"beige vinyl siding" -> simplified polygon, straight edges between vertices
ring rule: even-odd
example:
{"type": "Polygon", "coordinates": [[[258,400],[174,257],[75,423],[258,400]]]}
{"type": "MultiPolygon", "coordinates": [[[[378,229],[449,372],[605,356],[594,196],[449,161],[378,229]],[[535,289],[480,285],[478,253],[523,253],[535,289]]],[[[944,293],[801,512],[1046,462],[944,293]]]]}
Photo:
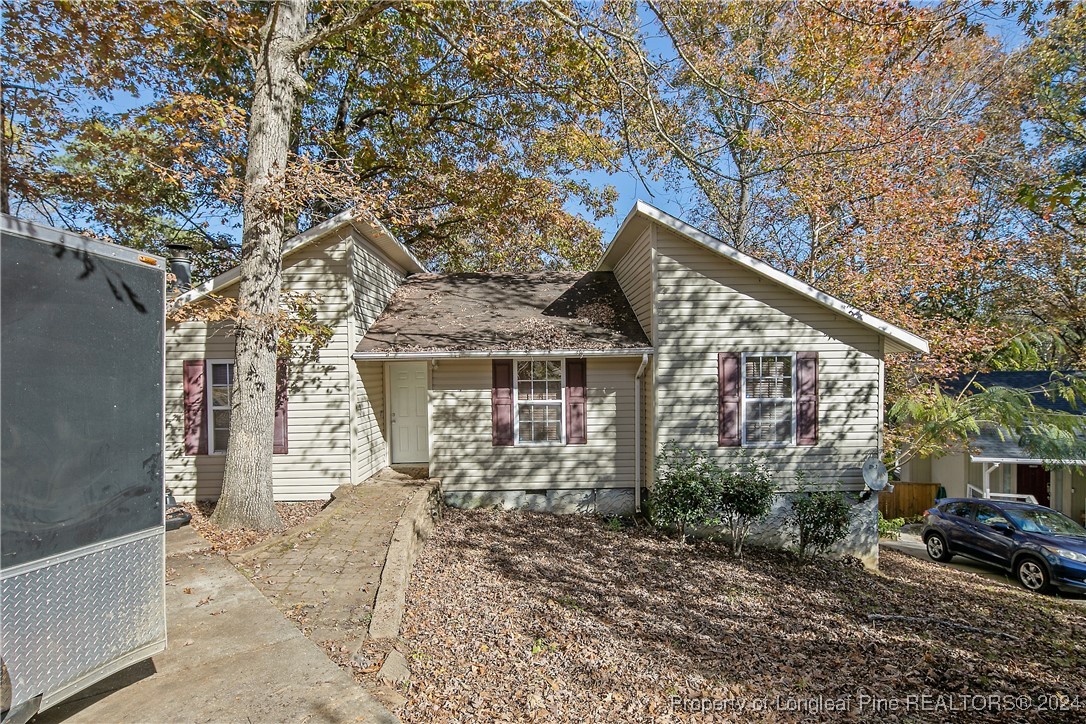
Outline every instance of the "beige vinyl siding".
{"type": "Polygon", "coordinates": [[[652,229],[651,224],[632,244],[630,249],[620,258],[613,271],[620,286],[630,303],[645,333],[651,342],[653,339],[652,294],[653,277],[651,271],[651,253],[652,229]]]}
{"type": "Polygon", "coordinates": [[[736,459],[743,449],[718,446],[717,355],[721,352],[780,352],[813,351],[819,352],[819,442],[816,446],[748,449],[769,456],[783,487],[791,485],[796,472],[803,471],[816,483],[832,484],[841,479],[851,488],[862,485],[860,467],[865,458],[878,452],[880,425],[880,335],[657,225],[654,260],[655,284],[655,323],[656,439],[658,447],[672,440],[708,451],[721,460],[736,459]]]}
{"type": "Polygon", "coordinates": [[[520,490],[633,488],[635,452],[634,378],[641,358],[588,358],[587,363],[587,445],[522,445],[495,448],[492,444],[491,394],[492,368],[490,359],[440,360],[433,370],[430,396],[431,414],[431,474],[441,479],[445,492],[520,490]]]}
{"type": "Polygon", "coordinates": [[[967,492],[966,484],[970,482],[971,466],[968,456],[963,453],[954,453],[933,459],[930,463],[930,482],[936,483],[946,488],[949,497],[967,497],[967,492]]]}
{"type": "MultiPolygon", "coordinates": [[[[273,477],[276,500],[324,499],[339,485],[350,482],[351,465],[350,406],[349,387],[354,363],[350,358],[349,337],[350,311],[348,243],[354,233],[347,229],[293,253],[284,260],[283,285],[286,290],[314,292],[321,297],[315,308],[319,321],[332,327],[334,333],[315,361],[301,365],[292,360],[288,398],[288,454],[273,456],[273,477]]],[[[233,359],[233,338],[216,326],[210,329],[206,323],[189,322],[167,326],[166,399],[166,482],[180,499],[217,497],[222,484],[223,455],[184,456],[183,361],[187,359],[233,359]]],[[[236,285],[227,291],[236,294],[236,285]]]]}
{"type": "Polygon", "coordinates": [[[357,450],[359,468],[357,482],[364,481],[387,465],[388,457],[385,403],[385,379],[383,362],[358,362],[358,396],[356,404],[357,450]]]}
{"type": "Polygon", "coordinates": [[[358,237],[353,245],[352,261],[353,273],[353,300],[354,312],[360,339],[365,335],[369,328],[385,309],[393,293],[406,276],[406,270],[393,262],[362,237],[358,237]]]}
{"type": "Polygon", "coordinates": [[[654,388],[654,362],[651,356],[642,379],[642,441],[641,445],[642,457],[641,488],[651,489],[654,478],[655,455],[654,436],[655,413],[654,408],[655,399],[654,388]]]}
{"type": "Polygon", "coordinates": [[[1069,507],[1068,516],[1080,523],[1086,525],[1086,475],[1079,471],[1068,471],[1065,473],[1069,479],[1069,487],[1065,489],[1065,500],[1069,507]]]}
{"type": "Polygon", "coordinates": [[[226,324],[209,324],[201,322],[167,323],[165,353],[165,485],[172,489],[176,497],[182,500],[216,498],[221,488],[225,455],[184,456],[184,360],[232,360],[234,355],[234,340],[226,324]]]}
{"type": "MultiPolygon", "coordinates": [[[[384,402],[384,364],[379,362],[355,362],[356,373],[352,378],[355,413],[353,424],[356,464],[356,482],[363,482],[388,464],[388,454],[384,402]]],[[[362,339],[370,327],[385,309],[395,290],[406,276],[406,270],[390,260],[365,239],[357,237],[352,249],[352,301],[354,322],[356,331],[355,344],[362,339]]]]}
{"type": "Polygon", "coordinates": [[[927,458],[911,458],[899,471],[901,480],[905,482],[932,482],[932,469],[931,460],[927,458]]]}
{"type": "MultiPolygon", "coordinates": [[[[640,235],[631,243],[630,247],[620,258],[613,271],[620,286],[631,305],[648,339],[652,342],[654,329],[653,321],[652,226],[648,225],[640,235]]],[[[641,486],[646,487],[651,485],[654,456],[653,437],[653,369],[651,361],[643,376],[641,453],[642,457],[642,469],[641,486]]]]}

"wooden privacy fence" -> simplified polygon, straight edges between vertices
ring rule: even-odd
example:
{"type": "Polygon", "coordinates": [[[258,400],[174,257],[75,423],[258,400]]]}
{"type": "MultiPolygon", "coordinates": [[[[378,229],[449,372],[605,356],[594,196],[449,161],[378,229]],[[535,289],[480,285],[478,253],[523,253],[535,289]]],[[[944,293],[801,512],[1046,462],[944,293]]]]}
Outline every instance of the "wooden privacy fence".
{"type": "Polygon", "coordinates": [[[890,519],[897,518],[907,518],[919,515],[934,505],[935,496],[940,484],[935,483],[913,482],[895,482],[893,492],[881,491],[879,498],[879,508],[884,518],[890,519]]]}

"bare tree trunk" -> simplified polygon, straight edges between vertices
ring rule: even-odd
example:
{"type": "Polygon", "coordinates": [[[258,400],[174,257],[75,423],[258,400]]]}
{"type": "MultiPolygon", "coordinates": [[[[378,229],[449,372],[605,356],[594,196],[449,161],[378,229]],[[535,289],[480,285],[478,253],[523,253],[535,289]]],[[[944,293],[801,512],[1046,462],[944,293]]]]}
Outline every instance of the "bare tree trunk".
{"type": "MultiPolygon", "coordinates": [[[[10,195],[9,190],[10,182],[7,159],[8,153],[8,115],[5,95],[0,89],[0,213],[10,214],[10,195]]],[[[14,137],[14,128],[10,134],[14,137]]]]}
{"type": "Polygon", "coordinates": [[[242,251],[230,433],[222,492],[212,520],[221,527],[266,530],[282,527],[282,521],[273,504],[272,465],[278,328],[275,321],[281,295],[281,260],[284,237],[283,184],[298,93],[305,86],[297,70],[296,45],[306,29],[307,0],[278,0],[269,7],[268,19],[261,30],[261,45],[254,64],[254,93],[251,107],[243,214],[242,251]]]}
{"type": "Polygon", "coordinates": [[[751,234],[753,226],[753,204],[752,186],[754,174],[754,163],[750,158],[751,152],[744,149],[736,155],[736,162],[738,185],[734,222],[732,230],[733,238],[733,246],[741,251],[749,252],[752,243],[751,234]]]}

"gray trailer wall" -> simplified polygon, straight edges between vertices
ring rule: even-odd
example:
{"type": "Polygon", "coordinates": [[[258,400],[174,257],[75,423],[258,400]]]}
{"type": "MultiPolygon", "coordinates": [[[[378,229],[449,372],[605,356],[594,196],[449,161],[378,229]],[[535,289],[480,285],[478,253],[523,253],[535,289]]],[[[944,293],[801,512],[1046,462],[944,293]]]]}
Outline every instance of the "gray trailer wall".
{"type": "Polygon", "coordinates": [[[2,459],[0,503],[0,567],[5,569],[151,528],[162,523],[162,386],[164,270],[140,263],[137,253],[122,249],[120,259],[115,247],[88,240],[78,249],[5,232],[0,255],[2,259],[0,365],[0,455],[2,459]]]}

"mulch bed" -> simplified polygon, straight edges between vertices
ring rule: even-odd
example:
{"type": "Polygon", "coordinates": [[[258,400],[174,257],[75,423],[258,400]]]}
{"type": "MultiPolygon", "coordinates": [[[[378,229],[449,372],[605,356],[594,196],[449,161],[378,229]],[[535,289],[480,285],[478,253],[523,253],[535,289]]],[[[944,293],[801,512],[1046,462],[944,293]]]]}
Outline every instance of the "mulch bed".
{"type": "Polygon", "coordinates": [[[719,544],[682,545],[643,529],[610,530],[593,518],[510,512],[450,510],[415,565],[402,633],[410,649],[411,681],[402,689],[409,702],[398,712],[405,721],[693,721],[750,719],[784,721],[840,719],[896,721],[958,720],[1079,721],[1086,719],[1086,604],[1038,594],[885,550],[880,573],[866,571],[854,561],[801,562],[784,552],[751,550],[738,562],[719,544]],[[918,620],[871,619],[868,614],[912,617],[918,620]]]}
{"type": "Polygon", "coordinates": [[[215,508],[214,502],[205,501],[180,503],[179,506],[192,516],[190,524],[199,535],[209,541],[212,550],[229,554],[256,544],[283,531],[305,523],[319,512],[329,503],[325,500],[299,502],[278,502],[274,504],[286,527],[277,531],[263,532],[247,529],[224,530],[212,524],[209,519],[215,508]]]}

